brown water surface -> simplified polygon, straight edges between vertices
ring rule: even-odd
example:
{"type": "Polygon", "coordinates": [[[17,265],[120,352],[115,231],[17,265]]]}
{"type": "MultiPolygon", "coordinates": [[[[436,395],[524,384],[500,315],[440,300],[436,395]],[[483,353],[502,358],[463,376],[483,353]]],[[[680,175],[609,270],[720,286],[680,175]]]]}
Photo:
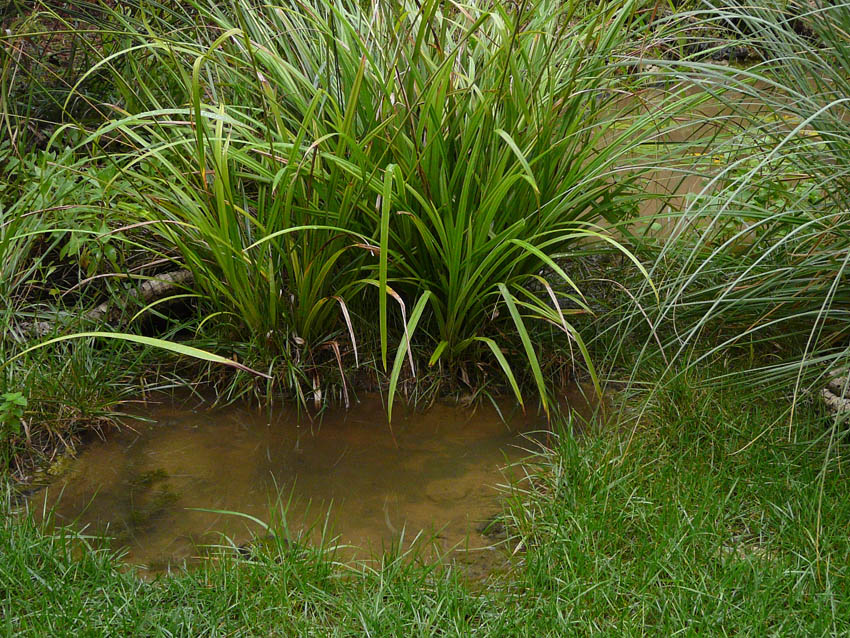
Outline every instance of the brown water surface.
{"type": "MultiPolygon", "coordinates": [[[[157,571],[199,560],[211,545],[241,545],[264,530],[244,517],[193,509],[198,508],[241,512],[269,522],[274,505],[283,501],[290,537],[318,544],[326,522],[325,542],[344,546],[336,555],[344,560],[366,559],[393,545],[408,549],[412,538],[422,533],[419,543],[438,555],[460,548],[467,558],[477,552],[487,563],[495,555],[493,535],[481,525],[499,511],[497,486],[506,482],[505,466],[524,457],[545,428],[545,418],[524,416],[511,406],[503,406],[504,422],[491,404],[473,409],[437,404],[423,414],[398,408],[391,431],[380,399],[369,396],[349,410],[333,409],[313,422],[290,409],[262,410],[239,406],[211,409],[204,404],[150,403],[128,429],[84,449],[67,474],[32,499],[34,510],[54,506],[57,522],[108,535],[127,548],[127,561],[157,571]]],[[[567,397],[574,406],[584,402],[577,390],[567,397]]]]}

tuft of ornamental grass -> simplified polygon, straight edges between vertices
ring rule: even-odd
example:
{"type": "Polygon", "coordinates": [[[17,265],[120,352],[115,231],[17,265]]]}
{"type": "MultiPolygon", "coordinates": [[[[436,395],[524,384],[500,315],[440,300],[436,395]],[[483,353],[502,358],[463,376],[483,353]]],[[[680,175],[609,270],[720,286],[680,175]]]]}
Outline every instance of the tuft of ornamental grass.
{"type": "MultiPolygon", "coordinates": [[[[320,361],[359,360],[358,344],[377,332],[380,366],[390,372],[390,398],[407,362],[415,375],[412,347],[448,378],[468,378],[466,368],[480,361],[498,372],[522,403],[519,377],[530,377],[545,409],[549,394],[530,325],[539,319],[560,329],[596,379],[582,339],[570,316],[590,311],[585,298],[563,267],[577,247],[592,241],[626,250],[600,227],[620,224],[646,195],[636,188],[642,147],[690,99],[674,91],[651,110],[621,97],[640,88],[643,60],[632,44],[647,28],[638,2],[582,7],[577,2],[463,3],[260,3],[232,0],[224,3],[189,2],[168,11],[142,3],[133,11],[108,14],[127,46],[91,68],[91,73],[113,72],[119,99],[112,118],[84,138],[83,147],[106,147],[120,174],[102,184],[122,216],[142,220],[156,236],[150,245],[194,272],[197,296],[208,310],[198,330],[221,338],[259,343],[270,372],[313,367],[320,361]]],[[[288,375],[302,392],[298,375],[288,375]]]]}
{"type": "MultiPolygon", "coordinates": [[[[847,181],[850,164],[849,86],[845,71],[850,48],[847,36],[850,12],[845,4],[767,3],[757,5],[704,3],[698,11],[664,18],[674,23],[699,23],[717,51],[728,43],[729,34],[760,56],[756,63],[742,68],[722,66],[698,56],[662,63],[659,78],[689,82],[712,93],[726,123],[726,132],[702,148],[694,147],[692,166],[683,171],[703,177],[701,191],[689,194],[681,206],[668,211],[673,222],[668,236],[662,237],[650,273],[659,290],[661,303],[655,307],[649,289],[640,300],[655,328],[645,355],[657,354],[656,342],[663,343],[664,356],[672,369],[680,358],[695,367],[728,350],[774,348],[774,359],[734,373],[747,375],[747,386],[759,393],[768,387],[789,389],[797,396],[823,384],[828,373],[847,366],[850,307],[847,269],[850,264],[850,222],[847,181]]],[[[645,324],[645,315],[625,308],[607,339],[630,333],[622,326],[645,324]]]]}

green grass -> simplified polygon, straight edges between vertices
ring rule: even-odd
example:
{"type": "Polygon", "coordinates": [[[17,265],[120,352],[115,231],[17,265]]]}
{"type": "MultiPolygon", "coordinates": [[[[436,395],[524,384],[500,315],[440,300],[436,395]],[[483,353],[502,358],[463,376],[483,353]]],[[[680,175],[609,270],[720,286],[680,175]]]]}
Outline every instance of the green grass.
{"type": "Polygon", "coordinates": [[[526,590],[544,604],[554,597],[564,601],[563,622],[579,633],[599,632],[605,635],[671,634],[680,631],[690,635],[841,635],[848,630],[847,560],[850,549],[845,532],[850,512],[842,495],[847,485],[835,450],[824,460],[829,420],[815,421],[808,435],[821,437],[821,444],[788,444],[786,436],[787,403],[775,394],[757,402],[740,403],[738,388],[694,390],[681,380],[658,396],[658,407],[633,435],[626,422],[620,436],[582,443],[562,436],[553,455],[545,458],[539,475],[534,475],[514,510],[520,530],[527,530],[526,576],[534,583],[526,590]]]}
{"type": "MultiPolygon", "coordinates": [[[[740,369],[751,379],[741,384],[757,388],[794,381],[799,395],[819,388],[830,371],[848,365],[848,250],[847,181],[850,153],[847,64],[850,57],[850,13],[844,4],[817,6],[770,2],[755,6],[727,2],[716,8],[707,3],[704,11],[666,18],[677,25],[696,19],[705,30],[730,28],[763,56],[762,62],[741,70],[692,59],[665,63],[665,70],[675,74],[698,73],[705,90],[714,92],[724,109],[730,135],[716,137],[705,148],[695,147],[701,157],[681,172],[702,174],[705,187],[669,216],[676,226],[671,234],[659,238],[650,271],[661,293],[661,303],[653,307],[648,289],[644,297],[669,361],[688,358],[695,343],[702,356],[689,359],[694,367],[730,348],[772,343],[778,355],[758,370],[740,369]]],[[[645,320],[633,311],[622,314],[633,326],[645,320]]]]}
{"type": "Polygon", "coordinates": [[[513,567],[483,584],[466,584],[461,570],[390,555],[378,569],[354,572],[315,549],[271,545],[246,561],[227,552],[196,570],[145,583],[98,543],[69,530],[49,531],[12,514],[7,496],[0,531],[0,629],[9,635],[753,635],[849,635],[850,548],[843,422],[830,419],[812,398],[826,374],[848,362],[848,79],[850,12],[845,5],[690,6],[670,14],[653,3],[521,2],[517,3],[205,2],[123,4],[120,11],[102,3],[25,15],[0,36],[0,378],[0,392],[28,399],[4,412],[0,456],[15,478],[26,476],[31,461],[110,423],[116,402],[155,385],[213,382],[223,400],[250,386],[262,397],[323,401],[369,385],[413,394],[512,392],[520,401],[545,403],[579,364],[630,381],[612,421],[579,440],[563,432],[527,464],[528,476],[505,496],[513,567]],[[85,309],[108,299],[128,318],[143,308],[127,303],[132,282],[185,266],[195,277],[181,304],[150,307],[125,329],[136,346],[68,334],[107,330],[84,320],[85,309]],[[634,212],[651,197],[639,181],[649,167],[709,178],[706,188],[666,214],[678,224],[672,235],[653,236],[658,218],[634,220],[634,212]],[[198,346],[274,377],[260,387],[240,373],[186,363],[147,349],[156,337],[168,339],[174,352],[198,346]],[[712,64],[698,48],[722,48],[730,32],[765,58],[746,70],[712,64]],[[583,259],[601,246],[634,254],[651,274],[652,286],[636,264],[618,270],[583,259]],[[56,341],[40,347],[22,330],[30,320],[50,320],[56,341]],[[53,33],[76,56],[50,61],[53,33]],[[620,243],[608,245],[591,224],[603,221],[620,243]],[[601,293],[605,278],[627,286],[629,294],[601,293]],[[703,125],[679,144],[666,141],[696,121],[703,125]],[[696,110],[709,99],[727,111],[707,116],[696,110]]]}
{"type": "Polygon", "coordinates": [[[8,635],[64,635],[87,630],[92,635],[379,635],[466,636],[645,635],[838,636],[850,632],[850,541],[846,532],[850,517],[843,456],[847,450],[832,437],[818,404],[799,406],[800,442],[788,442],[786,425],[789,403],[781,393],[766,393],[760,401],[741,403],[736,388],[703,384],[703,378],[679,376],[666,386],[635,425],[642,391],[625,398],[620,420],[578,440],[565,432],[527,463],[528,475],[505,496],[510,536],[503,551],[513,554],[513,568],[480,584],[466,582],[460,567],[428,565],[391,552],[379,567],[360,572],[336,565],[318,549],[266,543],[248,560],[228,551],[198,569],[145,582],[122,570],[106,549],[82,549],[83,540],[70,531],[46,533],[29,520],[6,516],[0,532],[5,551],[0,559],[0,602],[8,635]]]}
{"type": "Polygon", "coordinates": [[[131,233],[124,251],[145,247],[149,260],[191,269],[201,317],[196,332],[223,343],[250,343],[257,366],[271,373],[286,390],[303,397],[319,391],[327,378],[360,361],[357,342],[391,379],[389,396],[400,378],[430,367],[453,389],[481,364],[523,403],[525,394],[517,378],[527,378],[545,410],[550,392],[530,332],[534,323],[554,324],[576,345],[575,356],[594,374],[572,315],[588,313],[587,301],[563,267],[578,245],[626,249],[596,224],[616,225],[633,214],[642,195],[634,184],[645,164],[641,145],[691,103],[704,99],[673,91],[649,111],[638,101],[621,100],[622,92],[636,94],[645,83],[631,42],[649,36],[638,2],[582,7],[577,3],[371,5],[349,2],[267,5],[235,0],[228,3],[191,2],[163,17],[144,4],[119,12],[103,8],[101,32],[122,43],[78,80],[106,73],[114,78],[113,110],[98,127],[73,122],[56,134],[55,143],[72,133],[73,150],[60,165],[68,179],[81,172],[98,184],[110,211],[97,239],[143,225],[144,233],[131,233]]]}

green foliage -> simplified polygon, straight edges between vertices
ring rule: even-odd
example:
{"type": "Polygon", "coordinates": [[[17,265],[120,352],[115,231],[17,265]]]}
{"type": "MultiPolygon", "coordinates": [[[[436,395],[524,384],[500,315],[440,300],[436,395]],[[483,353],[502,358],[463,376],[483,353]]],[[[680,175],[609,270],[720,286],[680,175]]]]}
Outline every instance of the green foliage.
{"type": "MultiPolygon", "coordinates": [[[[718,371],[708,366],[703,374],[680,375],[653,399],[637,425],[620,419],[617,430],[578,440],[566,432],[554,439],[555,454],[541,453],[537,470],[530,469],[527,482],[517,489],[511,512],[516,533],[511,545],[522,543],[523,580],[512,604],[536,604],[540,617],[553,617],[553,601],[559,601],[560,634],[661,635],[683,630],[699,636],[760,635],[769,626],[779,635],[840,635],[849,631],[850,601],[847,594],[849,543],[841,531],[850,519],[841,455],[824,436],[825,421],[815,406],[798,406],[800,438],[814,438],[798,445],[787,441],[785,422],[790,405],[779,392],[763,392],[759,400],[746,399],[742,385],[723,386],[700,383],[718,371]]],[[[645,378],[655,383],[661,370],[644,368],[645,378]]],[[[620,418],[639,411],[626,405],[620,418]]],[[[639,397],[632,395],[630,402],[643,405],[639,397]]]]}
{"type": "Polygon", "coordinates": [[[4,461],[3,466],[8,460],[8,456],[17,440],[22,433],[22,422],[27,404],[27,398],[20,392],[7,392],[0,395],[0,458],[4,461]]]}
{"type": "Polygon", "coordinates": [[[569,635],[573,634],[836,635],[848,632],[848,511],[837,430],[798,389],[848,362],[850,159],[850,15],[844,6],[773,3],[697,7],[672,15],[635,3],[522,2],[512,3],[213,2],[80,6],[76,18],[103,22],[74,42],[98,41],[89,58],[58,81],[33,50],[16,48],[24,37],[45,37],[38,24],[0,38],[0,316],[6,329],[55,312],[60,294],[112,270],[128,276],[166,265],[191,268],[201,316],[150,335],[98,332],[58,336],[34,347],[12,329],[1,334],[3,387],[21,390],[0,395],[0,445],[19,440],[25,416],[34,424],[34,446],[97,424],[118,396],[137,392],[139,375],[164,365],[143,352],[133,359],[121,345],[152,347],[246,370],[219,350],[245,353],[304,397],[303,387],[321,389],[328,362],[344,376],[352,355],[389,370],[389,407],[409,368],[455,382],[477,368],[481,381],[498,374],[521,403],[529,385],[546,401],[551,391],[544,330],[556,330],[593,372],[579,327],[597,301],[575,274],[573,259],[619,236],[632,252],[653,262],[650,286],[640,267],[631,270],[645,289],[593,327],[598,354],[607,340],[626,354],[627,374],[655,387],[653,403],[632,408],[628,397],[612,432],[579,440],[563,432],[533,460],[509,507],[513,571],[472,593],[455,573],[392,554],[375,570],[343,572],[321,551],[271,543],[240,562],[227,550],[201,570],[148,584],[125,572],[88,537],[12,516],[8,498],[0,522],[0,559],[0,627],[17,635],[81,633],[197,635],[295,633],[326,635],[569,635]],[[674,229],[653,214],[643,235],[629,224],[649,195],[637,186],[650,159],[658,167],[705,179],[704,188],[671,213],[674,229]],[[706,63],[704,53],[727,45],[714,34],[732,32],[765,59],[748,70],[706,63]],[[649,346],[638,354],[629,348],[630,328],[650,325],[649,346]],[[747,358],[695,376],[704,364],[740,349],[747,358]],[[719,111],[696,111],[711,96],[719,111]]]}
{"type": "Polygon", "coordinates": [[[1,404],[0,402],[0,423],[2,423],[6,431],[15,434],[20,434],[20,423],[23,417],[24,410],[27,405],[27,401],[21,392],[8,392],[0,395],[1,404]]]}
{"type": "Polygon", "coordinates": [[[342,369],[340,342],[349,341],[356,360],[356,331],[369,333],[376,314],[382,366],[386,369],[389,343],[416,344],[430,364],[456,376],[469,361],[490,360],[521,399],[513,367],[529,372],[545,408],[548,390],[528,334],[528,318],[549,322],[575,342],[591,370],[581,337],[568,316],[590,312],[584,297],[562,266],[578,243],[610,242],[595,223],[618,224],[634,212],[641,143],[688,100],[671,98],[650,114],[635,103],[617,102],[610,88],[636,64],[624,51],[637,30],[634,4],[601,6],[577,14],[577,3],[525,3],[515,6],[442,7],[439,3],[375,5],[342,2],[276,6],[234,1],[226,4],[195,2],[170,32],[116,13],[132,43],[121,56],[139,66],[139,82],[112,119],[83,140],[85,147],[117,136],[123,144],[109,153],[121,172],[103,187],[122,217],[145,219],[157,235],[156,250],[178,250],[209,310],[203,329],[261,345],[266,360],[297,361],[308,368],[333,355],[342,369]],[[405,330],[408,309],[428,295],[417,333],[405,330]],[[156,88],[165,82],[174,87],[165,95],[156,88]],[[353,326],[348,308],[364,322],[353,326]]]}
{"type": "MultiPolygon", "coordinates": [[[[847,175],[850,170],[850,87],[845,70],[850,48],[846,6],[813,8],[805,3],[767,2],[757,7],[724,2],[722,8],[707,4],[705,11],[671,16],[666,20],[692,30],[695,24],[709,33],[720,28],[736,28],[740,43],[759,51],[764,61],[744,69],[688,60],[667,62],[658,76],[671,79],[683,73],[697,73],[700,86],[715,94],[715,114],[688,130],[682,161],[670,169],[701,178],[699,193],[690,195],[680,209],[671,211],[669,231],[663,236],[651,272],[663,299],[650,318],[655,330],[649,351],[662,342],[670,366],[682,358],[699,367],[709,357],[741,344],[773,343],[775,358],[755,370],[742,371],[754,392],[795,380],[797,395],[823,385],[829,369],[847,365],[850,332],[848,284],[850,225],[847,175]],[[690,356],[696,346],[702,354],[690,356]]],[[[646,325],[645,316],[633,309],[623,313],[617,327],[646,325]]],[[[648,288],[640,306],[652,306],[648,288]]]]}
{"type": "MultiPolygon", "coordinates": [[[[460,565],[438,565],[389,549],[368,567],[341,566],[328,538],[319,548],[292,541],[283,520],[270,521],[271,536],[242,552],[227,541],[206,550],[210,559],[191,571],[174,570],[166,577],[145,580],[123,566],[101,541],[59,526],[37,525],[29,516],[10,516],[8,500],[0,504],[0,546],[16,550],[0,553],[0,605],[4,630],[17,636],[60,635],[88,630],[110,635],[273,635],[360,636],[466,636],[665,635],[684,630],[698,636],[762,636],[767,626],[780,635],[833,636],[850,631],[850,543],[846,532],[850,517],[842,460],[823,435],[824,419],[813,406],[804,406],[800,427],[811,440],[799,444],[787,441],[783,420],[790,406],[780,393],[765,392],[760,401],[742,401],[740,388],[701,384],[711,370],[702,377],[680,375],[649,405],[638,428],[627,419],[646,396],[624,396],[622,425],[576,439],[565,429],[552,435],[550,449],[542,449],[526,461],[522,481],[513,485],[505,515],[509,536],[504,546],[493,549],[513,558],[510,568],[481,582],[467,582],[460,565]]],[[[649,380],[657,381],[660,370],[644,370],[649,380]]]]}

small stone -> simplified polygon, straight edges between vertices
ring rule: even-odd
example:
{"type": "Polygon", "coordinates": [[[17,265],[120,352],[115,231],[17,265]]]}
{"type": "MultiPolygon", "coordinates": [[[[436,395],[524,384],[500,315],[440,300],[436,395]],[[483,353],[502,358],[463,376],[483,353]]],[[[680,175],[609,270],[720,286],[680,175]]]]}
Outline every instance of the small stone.
{"type": "Polygon", "coordinates": [[[495,540],[503,540],[507,538],[507,529],[503,519],[498,513],[481,522],[476,527],[476,531],[488,538],[495,540]]]}
{"type": "Polygon", "coordinates": [[[429,482],[425,489],[425,495],[430,499],[440,503],[445,502],[458,501],[468,496],[473,486],[454,479],[442,479],[429,482]]]}

